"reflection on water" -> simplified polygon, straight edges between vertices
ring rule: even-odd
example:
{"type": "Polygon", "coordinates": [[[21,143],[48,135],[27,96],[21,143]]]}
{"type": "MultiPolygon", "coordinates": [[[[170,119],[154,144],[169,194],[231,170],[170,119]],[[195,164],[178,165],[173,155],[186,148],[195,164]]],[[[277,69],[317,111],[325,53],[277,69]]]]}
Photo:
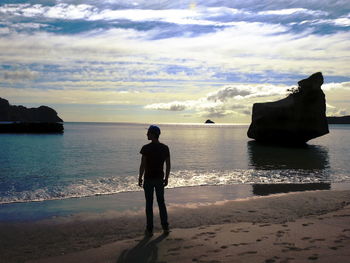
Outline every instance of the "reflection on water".
{"type": "Polygon", "coordinates": [[[331,188],[331,184],[329,183],[307,183],[303,184],[256,184],[252,185],[253,189],[253,194],[262,196],[263,195],[275,194],[280,193],[284,193],[300,191],[324,190],[330,190],[331,188]]]}
{"type": "Polygon", "coordinates": [[[250,165],[256,169],[268,170],[273,169],[273,170],[280,169],[307,169],[305,170],[324,169],[329,168],[329,161],[328,150],[324,147],[313,145],[306,145],[302,147],[290,147],[274,146],[261,144],[255,141],[249,141],[247,144],[249,157],[250,161],[250,165]]]}
{"type": "Polygon", "coordinates": [[[284,193],[296,191],[321,190],[328,190],[331,188],[329,174],[329,158],[327,148],[314,145],[307,145],[300,147],[286,147],[261,144],[255,141],[249,141],[247,145],[250,164],[251,167],[258,171],[266,171],[270,174],[270,178],[276,177],[276,173],[280,183],[271,184],[267,179],[268,184],[252,184],[254,195],[265,195],[279,193],[284,193]]]}

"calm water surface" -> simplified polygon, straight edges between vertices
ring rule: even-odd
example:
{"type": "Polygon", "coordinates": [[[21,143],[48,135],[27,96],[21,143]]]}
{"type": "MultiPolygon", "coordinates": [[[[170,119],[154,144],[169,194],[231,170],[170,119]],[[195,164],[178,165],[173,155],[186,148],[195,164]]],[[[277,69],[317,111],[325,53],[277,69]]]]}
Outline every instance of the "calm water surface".
{"type": "MultiPolygon", "coordinates": [[[[99,195],[130,191],[139,191],[137,180],[141,146],[147,143],[146,137],[147,125],[140,124],[100,123],[65,123],[65,134],[59,135],[1,134],[0,169],[0,203],[26,202],[99,195]]],[[[245,136],[249,125],[160,125],[162,130],[161,141],[170,146],[172,162],[172,170],[169,186],[174,188],[187,186],[251,184],[256,185],[265,184],[322,183],[320,184],[350,183],[350,169],[348,164],[350,144],[350,125],[330,125],[330,134],[310,141],[305,148],[288,148],[260,145],[245,136]]]]}

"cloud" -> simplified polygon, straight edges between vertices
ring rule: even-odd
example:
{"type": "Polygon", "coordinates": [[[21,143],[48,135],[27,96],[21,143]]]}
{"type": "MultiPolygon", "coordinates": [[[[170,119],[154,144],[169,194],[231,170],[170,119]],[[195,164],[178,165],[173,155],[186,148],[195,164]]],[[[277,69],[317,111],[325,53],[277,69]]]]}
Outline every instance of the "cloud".
{"type": "MultiPolygon", "coordinates": [[[[23,17],[37,19],[83,20],[88,21],[100,21],[111,22],[116,21],[123,25],[123,21],[136,22],[151,22],[166,23],[180,25],[191,25],[221,27],[227,27],[234,26],[236,22],[246,21],[267,23],[271,23],[271,16],[277,17],[280,21],[272,20],[277,24],[283,23],[285,17],[293,15],[297,21],[299,16],[305,19],[305,15],[315,18],[324,17],[332,18],[326,11],[303,8],[287,8],[259,11],[249,11],[245,8],[239,9],[226,6],[207,6],[203,3],[195,8],[163,7],[165,8],[150,8],[145,5],[132,5],[127,8],[122,8],[118,6],[111,8],[96,3],[90,4],[77,4],[59,3],[52,6],[46,6],[39,4],[32,5],[28,4],[6,4],[0,7],[0,12],[9,17],[23,17]]],[[[343,25],[347,23],[346,17],[340,19],[338,15],[335,19],[334,25],[343,25]]]]}
{"type": "Polygon", "coordinates": [[[282,96],[286,96],[286,90],[291,87],[276,85],[262,85],[256,84],[248,85],[238,84],[235,86],[227,86],[219,89],[214,92],[210,92],[206,96],[196,99],[198,100],[175,101],[164,103],[155,103],[146,105],[144,109],[153,110],[180,111],[191,110],[197,112],[201,117],[222,118],[226,116],[238,114],[243,115],[250,115],[252,103],[251,99],[258,98],[260,100],[263,98],[271,98],[277,95],[282,96]]]}
{"type": "MultiPolygon", "coordinates": [[[[94,82],[95,88],[110,86],[108,88],[140,89],[143,83],[153,84],[145,86],[161,92],[171,92],[168,87],[172,81],[174,88],[182,90],[195,86],[207,86],[207,88],[234,82],[288,83],[292,81],[296,83],[300,75],[306,76],[316,71],[322,71],[325,76],[350,76],[350,69],[347,59],[349,51],[346,44],[350,38],[347,33],[339,33],[329,36],[306,35],[302,36],[289,33],[286,26],[257,23],[239,22],[232,27],[209,33],[191,37],[180,36],[166,39],[154,39],[160,30],[140,31],[133,29],[123,29],[97,30],[75,35],[60,35],[43,31],[30,34],[22,33],[13,33],[0,40],[0,60],[13,67],[28,67],[33,71],[40,72],[38,87],[51,88],[53,83],[61,84],[64,79],[70,88],[89,89],[94,82]],[[168,70],[176,67],[181,70],[168,70]],[[288,79],[282,74],[289,74],[288,79]],[[86,85],[87,80],[91,85],[86,85]],[[35,65],[47,65],[40,67],[35,65]]],[[[223,99],[227,96],[234,96],[235,91],[228,89],[216,95],[217,99],[223,99]]],[[[251,96],[270,96],[270,89],[253,91],[251,96]]],[[[241,97],[247,97],[249,91],[243,89],[237,91],[241,97]]]]}
{"type": "Polygon", "coordinates": [[[325,91],[334,91],[342,89],[346,90],[350,90],[350,82],[346,82],[336,83],[332,82],[334,83],[326,83],[322,85],[322,89],[325,91]]]}
{"type": "Polygon", "coordinates": [[[165,103],[158,103],[147,105],[146,104],[145,109],[159,110],[176,111],[183,111],[187,109],[191,108],[191,101],[187,101],[183,102],[173,101],[175,102],[165,103]]]}
{"type": "Polygon", "coordinates": [[[339,116],[350,115],[350,111],[344,108],[339,108],[331,105],[327,103],[326,106],[326,115],[329,116],[339,116]]]}
{"type": "MultiPolygon", "coordinates": [[[[288,94],[287,90],[294,86],[263,84],[236,84],[234,85],[226,86],[208,94],[195,100],[190,100],[180,101],[178,100],[165,103],[155,103],[146,105],[144,108],[148,110],[182,111],[194,111],[199,117],[216,118],[221,119],[223,118],[237,116],[251,116],[252,105],[257,102],[262,102],[275,101],[279,99],[285,98],[288,94]]],[[[332,116],[336,115],[336,116],[348,114],[350,112],[345,107],[337,106],[332,106],[333,103],[338,104],[340,103],[334,100],[338,91],[339,90],[350,89],[350,82],[345,82],[343,83],[331,83],[323,85],[323,89],[327,95],[326,96],[331,101],[327,105],[327,115],[332,116]]],[[[345,105],[349,103],[350,99],[347,95],[343,96],[345,105]]]]}
{"type": "Polygon", "coordinates": [[[10,33],[10,29],[7,27],[1,27],[0,30],[0,37],[2,35],[6,35],[10,33]]]}
{"type": "Polygon", "coordinates": [[[37,72],[26,70],[22,71],[3,71],[2,74],[2,80],[8,82],[21,82],[29,80],[34,80],[38,78],[39,77],[39,73],[37,72]]]}
{"type": "Polygon", "coordinates": [[[299,13],[315,16],[324,16],[328,15],[328,12],[323,11],[319,11],[311,10],[303,8],[291,8],[287,9],[271,10],[258,12],[258,15],[284,15],[301,14],[299,13]]]}
{"type": "Polygon", "coordinates": [[[64,3],[60,3],[53,6],[44,6],[40,4],[31,5],[29,4],[6,4],[0,7],[0,12],[6,15],[28,17],[34,18],[37,17],[42,17],[58,19],[85,19],[89,17],[94,14],[97,10],[96,8],[90,5],[82,4],[76,5],[72,5],[64,3]]]}
{"type": "Polygon", "coordinates": [[[142,0],[130,1],[60,0],[56,1],[41,1],[37,4],[0,4],[0,85],[2,89],[16,88],[22,92],[24,87],[35,87],[35,93],[59,102],[63,100],[65,93],[68,102],[100,103],[111,104],[123,101],[143,107],[147,102],[146,109],[163,110],[186,114],[190,113],[225,117],[237,114],[249,114],[252,103],[285,96],[285,89],[302,78],[321,70],[327,81],[340,83],[325,83],[324,88],[328,101],[339,109],[348,109],[339,100],[347,97],[350,68],[348,61],[349,53],[349,3],[345,1],[305,0],[281,1],[236,0],[228,1],[212,0],[208,1],[198,0],[194,6],[190,1],[174,1],[142,0]],[[59,96],[55,98],[48,96],[47,90],[59,96]],[[119,91],[129,91],[121,95],[119,91]],[[34,85],[22,85],[26,82],[34,85]]]}
{"type": "Polygon", "coordinates": [[[252,93],[252,92],[246,89],[242,89],[238,87],[226,87],[212,94],[207,97],[207,100],[212,101],[219,101],[224,102],[231,98],[237,97],[240,96],[242,97],[253,94],[252,93]]]}

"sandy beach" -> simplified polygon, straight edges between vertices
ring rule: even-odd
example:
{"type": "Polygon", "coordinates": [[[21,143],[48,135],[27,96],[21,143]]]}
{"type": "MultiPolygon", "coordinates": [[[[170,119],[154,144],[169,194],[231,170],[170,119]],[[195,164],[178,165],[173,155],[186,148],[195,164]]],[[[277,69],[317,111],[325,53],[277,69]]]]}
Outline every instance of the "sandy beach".
{"type": "Polygon", "coordinates": [[[144,223],[143,211],[124,213],[112,211],[100,214],[81,214],[31,223],[4,223],[0,225],[1,241],[1,262],[113,262],[347,262],[350,257],[349,247],[350,243],[350,191],[332,191],[326,190],[281,194],[230,201],[216,202],[212,204],[197,204],[175,205],[169,207],[169,215],[171,219],[172,232],[168,236],[162,235],[160,228],[156,229],[153,237],[147,238],[143,237],[144,223]]]}

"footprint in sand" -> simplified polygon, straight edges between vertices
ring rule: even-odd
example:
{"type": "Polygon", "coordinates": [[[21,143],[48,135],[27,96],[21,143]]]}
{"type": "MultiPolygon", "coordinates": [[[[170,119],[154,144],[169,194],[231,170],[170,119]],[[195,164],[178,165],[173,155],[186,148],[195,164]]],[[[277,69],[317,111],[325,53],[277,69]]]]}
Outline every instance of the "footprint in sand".
{"type": "Polygon", "coordinates": [[[327,247],[330,249],[335,250],[339,250],[337,249],[342,248],[345,246],[340,245],[339,246],[327,247]]]}
{"type": "Polygon", "coordinates": [[[285,233],[285,231],[280,230],[278,231],[277,231],[275,235],[276,235],[277,239],[278,238],[282,237],[285,233]]]}
{"type": "Polygon", "coordinates": [[[263,224],[261,225],[258,226],[261,227],[271,226],[271,224],[263,224]]]}
{"type": "Polygon", "coordinates": [[[212,250],[208,250],[207,253],[217,253],[221,251],[220,249],[216,249],[212,250]]]}
{"type": "Polygon", "coordinates": [[[256,238],[256,242],[260,242],[266,239],[268,239],[268,237],[267,236],[263,236],[261,237],[257,239],[256,238]]]}
{"type": "Polygon", "coordinates": [[[189,245],[191,246],[184,246],[184,249],[190,249],[194,247],[195,246],[189,245]]]}
{"type": "Polygon", "coordinates": [[[309,222],[307,223],[303,223],[302,226],[306,226],[313,225],[315,223],[309,222]]]}
{"type": "MultiPolygon", "coordinates": [[[[216,237],[216,233],[214,232],[202,232],[198,234],[195,236],[195,237],[208,236],[208,238],[212,238],[216,237]]],[[[196,239],[194,237],[192,239],[196,239]]]]}
{"type": "Polygon", "coordinates": [[[307,258],[310,260],[317,260],[318,258],[318,254],[314,254],[311,256],[307,258]]]}
{"type": "Polygon", "coordinates": [[[269,259],[266,259],[264,263],[272,263],[277,262],[275,261],[280,259],[280,257],[276,256],[273,257],[269,259]]]}
{"type": "Polygon", "coordinates": [[[301,251],[304,249],[293,246],[290,246],[292,247],[287,247],[286,249],[282,249],[282,252],[297,251],[301,251]]]}
{"type": "Polygon", "coordinates": [[[249,244],[247,243],[233,243],[235,244],[231,244],[231,246],[237,246],[235,247],[240,246],[244,246],[249,244]]]}
{"type": "Polygon", "coordinates": [[[181,238],[169,238],[165,241],[182,241],[185,239],[181,238]]]}
{"type": "Polygon", "coordinates": [[[350,215],[346,214],[341,214],[343,215],[333,215],[333,217],[350,217],[350,215]]]}
{"type": "Polygon", "coordinates": [[[317,239],[315,239],[308,241],[311,243],[313,243],[317,241],[325,241],[325,239],[321,238],[317,239]]]}
{"type": "Polygon", "coordinates": [[[181,247],[174,247],[176,248],[171,248],[167,250],[168,252],[177,251],[181,249],[181,247]]]}
{"type": "Polygon", "coordinates": [[[300,240],[310,240],[312,238],[310,237],[304,237],[300,240]]]}
{"type": "Polygon", "coordinates": [[[255,251],[245,251],[247,252],[242,252],[238,254],[240,256],[252,254],[256,254],[259,252],[255,251]]]}
{"type": "Polygon", "coordinates": [[[237,233],[244,232],[245,233],[249,233],[250,231],[246,229],[240,228],[239,228],[235,230],[230,230],[230,232],[237,233]]]}
{"type": "Polygon", "coordinates": [[[295,244],[294,243],[284,242],[279,242],[281,243],[274,242],[273,245],[277,245],[282,246],[280,245],[287,246],[294,246],[295,244]]]}

